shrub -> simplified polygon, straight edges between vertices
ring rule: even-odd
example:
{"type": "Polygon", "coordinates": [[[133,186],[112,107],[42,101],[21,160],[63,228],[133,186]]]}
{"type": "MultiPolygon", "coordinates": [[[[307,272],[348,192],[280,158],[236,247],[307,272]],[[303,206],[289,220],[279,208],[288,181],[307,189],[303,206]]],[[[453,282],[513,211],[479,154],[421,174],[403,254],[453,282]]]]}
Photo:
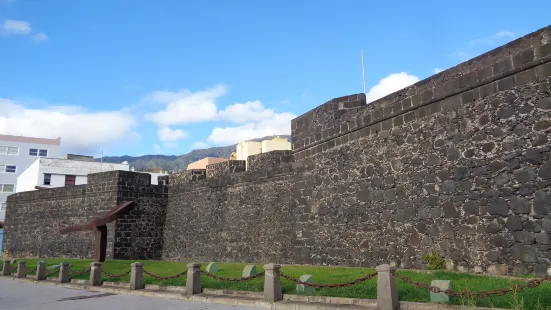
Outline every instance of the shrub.
{"type": "Polygon", "coordinates": [[[425,254],[423,258],[427,264],[426,269],[429,270],[441,270],[445,269],[445,260],[443,256],[437,251],[435,250],[431,250],[431,252],[427,254],[425,254]]]}

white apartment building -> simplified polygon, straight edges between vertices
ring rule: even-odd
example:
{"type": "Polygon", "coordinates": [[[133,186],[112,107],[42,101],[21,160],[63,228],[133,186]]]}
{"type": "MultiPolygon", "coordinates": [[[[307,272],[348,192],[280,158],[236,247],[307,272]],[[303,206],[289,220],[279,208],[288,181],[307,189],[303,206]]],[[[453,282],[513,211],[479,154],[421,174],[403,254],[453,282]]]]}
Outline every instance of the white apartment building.
{"type": "Polygon", "coordinates": [[[17,188],[17,179],[19,175],[35,162],[38,157],[59,157],[61,138],[51,139],[18,136],[6,135],[0,135],[0,221],[3,221],[5,217],[6,201],[8,196],[16,192],[17,188]]]}
{"type": "Polygon", "coordinates": [[[74,155],[67,155],[66,158],[39,158],[17,178],[17,187],[16,192],[22,192],[36,190],[37,186],[43,188],[51,188],[75,185],[87,184],[87,178],[88,174],[117,170],[130,171],[128,163],[119,164],[94,162],[93,157],[74,155]]]}

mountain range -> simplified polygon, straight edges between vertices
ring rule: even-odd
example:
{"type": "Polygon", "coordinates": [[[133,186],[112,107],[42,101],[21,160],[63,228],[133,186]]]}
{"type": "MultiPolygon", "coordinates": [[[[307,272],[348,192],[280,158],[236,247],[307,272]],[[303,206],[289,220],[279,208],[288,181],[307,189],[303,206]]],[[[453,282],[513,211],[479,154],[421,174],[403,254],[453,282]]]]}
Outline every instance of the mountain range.
{"type": "MultiPolygon", "coordinates": [[[[170,171],[178,171],[187,169],[188,164],[207,157],[229,158],[230,154],[236,151],[236,144],[218,147],[212,147],[205,149],[192,150],[191,152],[181,155],[154,155],[132,156],[127,155],[121,156],[103,156],[103,162],[116,163],[128,162],[130,166],[135,168],[139,171],[163,170],[170,171]]],[[[254,141],[261,141],[271,139],[277,136],[269,136],[250,140],[254,141]]],[[[284,138],[291,142],[291,137],[288,135],[279,135],[279,137],[284,138]]],[[[102,159],[96,157],[95,161],[101,161],[102,159]]]]}

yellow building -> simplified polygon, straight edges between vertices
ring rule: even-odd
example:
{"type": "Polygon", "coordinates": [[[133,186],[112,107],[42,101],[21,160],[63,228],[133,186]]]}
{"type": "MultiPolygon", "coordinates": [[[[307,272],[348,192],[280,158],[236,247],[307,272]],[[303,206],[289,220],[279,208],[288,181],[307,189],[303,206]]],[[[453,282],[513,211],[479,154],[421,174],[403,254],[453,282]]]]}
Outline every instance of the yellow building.
{"type": "Polygon", "coordinates": [[[204,169],[206,169],[206,166],[212,164],[228,161],[230,159],[224,158],[206,157],[202,159],[194,162],[193,162],[188,165],[187,170],[204,169]]]}
{"type": "Polygon", "coordinates": [[[270,140],[265,140],[261,142],[255,141],[245,141],[237,144],[236,149],[236,160],[247,160],[247,157],[253,155],[278,150],[292,150],[292,146],[290,142],[285,138],[276,137],[270,140]]]}

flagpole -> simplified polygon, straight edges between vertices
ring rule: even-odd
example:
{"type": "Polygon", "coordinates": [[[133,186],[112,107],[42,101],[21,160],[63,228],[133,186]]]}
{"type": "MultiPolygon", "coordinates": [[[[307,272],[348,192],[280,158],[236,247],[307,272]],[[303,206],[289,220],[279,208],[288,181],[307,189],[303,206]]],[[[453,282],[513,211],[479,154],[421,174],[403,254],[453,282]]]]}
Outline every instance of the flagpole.
{"type": "Polygon", "coordinates": [[[364,54],[362,49],[361,53],[362,63],[362,71],[363,83],[364,95],[366,95],[366,83],[365,79],[364,62],[364,54]]]}

